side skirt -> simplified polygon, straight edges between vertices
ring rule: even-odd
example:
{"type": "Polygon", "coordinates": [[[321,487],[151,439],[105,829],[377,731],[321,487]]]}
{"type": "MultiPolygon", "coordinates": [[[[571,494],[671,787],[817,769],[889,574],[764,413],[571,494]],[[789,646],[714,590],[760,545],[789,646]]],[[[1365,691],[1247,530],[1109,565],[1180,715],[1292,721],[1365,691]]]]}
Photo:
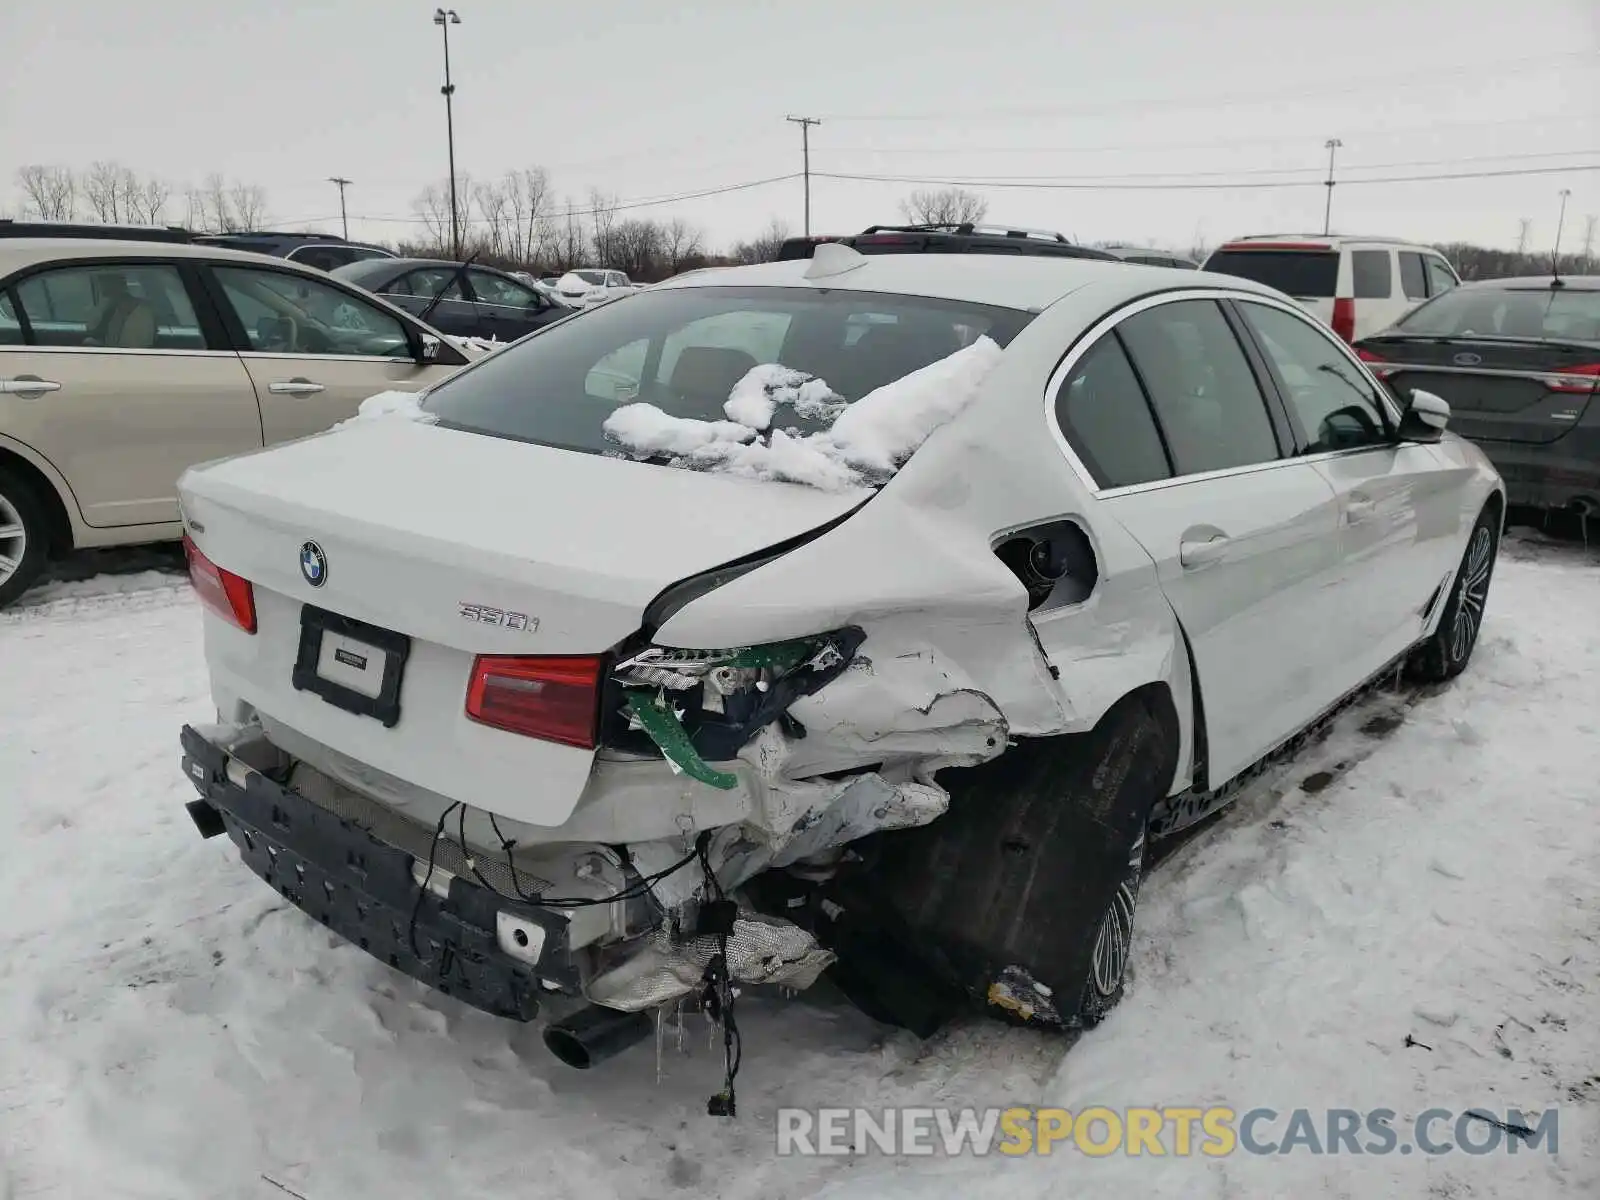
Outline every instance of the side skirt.
{"type": "Polygon", "coordinates": [[[1340,715],[1384,686],[1391,685],[1398,691],[1403,670],[1416,648],[1415,644],[1394,658],[1384,667],[1335,702],[1305,726],[1219,787],[1205,790],[1189,789],[1164,798],[1155,807],[1147,833],[1153,842],[1164,840],[1184,831],[1229,806],[1245,788],[1267,771],[1294,758],[1309,744],[1321,739],[1340,715]]]}

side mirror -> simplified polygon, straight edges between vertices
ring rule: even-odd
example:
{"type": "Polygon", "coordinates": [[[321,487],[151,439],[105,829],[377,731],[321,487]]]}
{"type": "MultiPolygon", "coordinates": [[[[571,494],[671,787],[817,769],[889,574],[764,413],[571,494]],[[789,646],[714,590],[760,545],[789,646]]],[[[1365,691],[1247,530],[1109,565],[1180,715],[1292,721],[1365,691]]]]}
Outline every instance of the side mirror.
{"type": "Polygon", "coordinates": [[[431,364],[437,361],[440,350],[440,339],[430,334],[419,334],[416,353],[416,360],[421,364],[431,364]]]}
{"type": "Polygon", "coordinates": [[[1410,393],[1410,403],[1402,415],[1398,431],[1399,440],[1429,443],[1435,443],[1440,440],[1449,420],[1450,408],[1448,403],[1436,394],[1420,389],[1413,389],[1410,393]]]}

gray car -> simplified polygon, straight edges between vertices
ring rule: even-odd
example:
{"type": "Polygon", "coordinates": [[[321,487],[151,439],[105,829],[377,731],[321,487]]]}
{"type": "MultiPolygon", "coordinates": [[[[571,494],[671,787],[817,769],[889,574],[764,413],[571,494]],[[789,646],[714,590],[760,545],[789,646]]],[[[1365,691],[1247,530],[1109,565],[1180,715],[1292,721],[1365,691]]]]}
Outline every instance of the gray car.
{"type": "Polygon", "coordinates": [[[1451,405],[1453,429],[1479,444],[1501,473],[1512,504],[1600,513],[1600,407],[1594,403],[1600,384],[1600,275],[1485,280],[1464,284],[1419,306],[1388,329],[1357,342],[1357,350],[1374,372],[1396,389],[1422,388],[1442,396],[1451,405]]]}

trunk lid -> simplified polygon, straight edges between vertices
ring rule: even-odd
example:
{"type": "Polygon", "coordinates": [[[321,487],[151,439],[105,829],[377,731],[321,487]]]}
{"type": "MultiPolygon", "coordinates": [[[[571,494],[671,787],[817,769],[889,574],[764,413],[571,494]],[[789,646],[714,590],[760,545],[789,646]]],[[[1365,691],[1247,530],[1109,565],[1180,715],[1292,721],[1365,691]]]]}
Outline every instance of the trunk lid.
{"type": "MultiPolygon", "coordinates": [[[[254,637],[208,619],[207,652],[215,686],[330,751],[318,766],[381,796],[386,774],[475,807],[543,825],[558,825],[572,812],[587,778],[595,752],[513,733],[470,720],[464,710],[476,655],[596,655],[638,630],[649,601],[675,582],[804,534],[851,511],[868,493],[834,493],[660,467],[393,419],[359,421],[337,432],[194,468],[179,483],[185,518],[194,541],[209,559],[252,583],[260,628],[254,637]],[[320,609],[374,628],[350,632],[363,659],[386,631],[411,639],[398,682],[398,721],[391,727],[294,683],[306,611],[320,609]],[[321,561],[321,584],[314,586],[301,564],[307,542],[321,561]]],[[[340,676],[343,669],[323,657],[319,673],[340,676]]]]}
{"type": "Polygon", "coordinates": [[[1469,438],[1538,444],[1556,442],[1578,423],[1595,394],[1600,345],[1536,339],[1389,334],[1363,338],[1360,348],[1372,367],[1403,399],[1410,389],[1420,388],[1441,396],[1451,405],[1451,429],[1469,438]]]}

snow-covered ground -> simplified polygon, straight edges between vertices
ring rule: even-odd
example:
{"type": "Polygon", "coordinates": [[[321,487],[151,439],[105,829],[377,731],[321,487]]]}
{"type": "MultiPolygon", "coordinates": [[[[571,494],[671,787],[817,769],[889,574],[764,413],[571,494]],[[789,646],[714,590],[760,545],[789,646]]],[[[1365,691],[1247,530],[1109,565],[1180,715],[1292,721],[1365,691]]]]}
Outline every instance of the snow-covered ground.
{"type": "Polygon", "coordinates": [[[1346,716],[1335,733],[1158,868],[1142,896],[1134,977],[1122,1008],[1069,1052],[1053,1038],[974,1021],[922,1045],[834,1004],[746,1000],[738,1121],[703,1115],[722,1066],[698,1018],[668,1039],[661,1081],[648,1045],[588,1074],[565,1069],[545,1052],[536,1029],[487,1018],[392,973],[289,908],[237,862],[227,840],[201,841],[181,807],[194,794],[177,770],[179,725],[210,716],[195,604],[177,578],[153,572],[47,584],[0,618],[0,792],[10,829],[0,871],[0,1196],[200,1198],[637,1197],[1025,1198],[1079,1196],[1599,1197],[1600,1181],[1600,570],[1583,549],[1519,543],[1503,554],[1478,655],[1464,678],[1433,696],[1380,695],[1346,716]],[[1428,1108],[1560,1110],[1560,1154],[1089,1158],[1067,1147],[1046,1158],[777,1158],[773,1114],[778,1105],[992,1105],[1394,1108],[1402,1121],[1428,1108]]]}

